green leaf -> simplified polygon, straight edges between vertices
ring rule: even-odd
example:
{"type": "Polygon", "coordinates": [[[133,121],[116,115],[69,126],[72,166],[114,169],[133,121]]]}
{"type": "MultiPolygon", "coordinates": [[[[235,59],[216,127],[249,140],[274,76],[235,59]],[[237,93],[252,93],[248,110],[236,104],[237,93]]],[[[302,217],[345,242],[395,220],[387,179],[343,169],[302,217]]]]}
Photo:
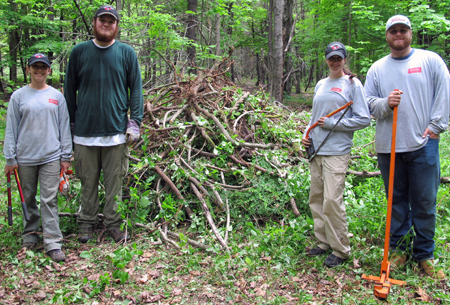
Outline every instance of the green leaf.
{"type": "Polygon", "coordinates": [[[88,251],[83,251],[80,253],[80,257],[87,259],[90,259],[91,257],[91,253],[88,251]]]}

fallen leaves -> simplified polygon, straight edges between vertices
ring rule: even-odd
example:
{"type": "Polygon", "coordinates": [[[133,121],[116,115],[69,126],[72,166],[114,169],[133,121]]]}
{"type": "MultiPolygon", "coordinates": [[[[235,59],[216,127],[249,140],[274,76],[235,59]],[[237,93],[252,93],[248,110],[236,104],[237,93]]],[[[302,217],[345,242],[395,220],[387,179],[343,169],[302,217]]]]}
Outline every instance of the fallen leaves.
{"type": "Polygon", "coordinates": [[[431,302],[432,300],[430,296],[425,292],[425,290],[420,287],[419,287],[417,291],[416,290],[416,295],[415,299],[425,302],[431,302]]]}
{"type": "Polygon", "coordinates": [[[41,301],[45,299],[46,297],[46,293],[42,291],[41,291],[37,292],[37,293],[33,295],[33,298],[38,301],[41,301]]]}

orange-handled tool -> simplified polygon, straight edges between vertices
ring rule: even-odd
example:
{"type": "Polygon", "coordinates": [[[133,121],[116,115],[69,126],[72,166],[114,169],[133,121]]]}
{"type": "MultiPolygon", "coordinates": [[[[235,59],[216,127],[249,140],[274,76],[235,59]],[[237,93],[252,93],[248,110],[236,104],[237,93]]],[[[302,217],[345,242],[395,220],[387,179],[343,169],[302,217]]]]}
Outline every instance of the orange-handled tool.
{"type": "MultiPolygon", "coordinates": [[[[363,279],[374,281],[374,295],[379,298],[386,299],[390,291],[391,285],[399,285],[403,287],[407,282],[389,278],[390,272],[390,262],[388,261],[391,221],[394,184],[395,162],[396,133],[397,127],[398,106],[395,106],[393,110],[392,136],[391,149],[388,194],[387,217],[386,222],[385,235],[384,252],[380,275],[379,277],[373,276],[362,275],[363,279]]],[[[395,91],[399,91],[397,88],[395,91]]]]}
{"type": "MultiPolygon", "coordinates": [[[[353,104],[353,101],[350,101],[343,106],[337,109],[325,116],[326,117],[330,117],[345,109],[353,104]]],[[[315,122],[314,124],[309,127],[304,138],[309,139],[309,134],[312,129],[316,127],[317,127],[318,123],[319,122],[315,122]]]]}
{"type": "Polygon", "coordinates": [[[336,114],[345,109],[344,113],[341,116],[337,122],[322,142],[320,146],[316,149],[315,150],[313,139],[309,137],[310,131],[314,128],[318,126],[318,121],[309,127],[304,137],[310,141],[310,146],[306,147],[306,151],[308,158],[310,162],[319,151],[322,146],[326,141],[342,118],[345,115],[349,108],[353,103],[353,101],[350,101],[343,106],[333,111],[324,117],[330,117],[336,114]]]}
{"type": "Polygon", "coordinates": [[[8,173],[7,176],[7,185],[8,203],[8,208],[7,212],[8,216],[8,225],[11,226],[13,225],[12,211],[12,207],[11,190],[11,180],[10,173],[8,173]]]}

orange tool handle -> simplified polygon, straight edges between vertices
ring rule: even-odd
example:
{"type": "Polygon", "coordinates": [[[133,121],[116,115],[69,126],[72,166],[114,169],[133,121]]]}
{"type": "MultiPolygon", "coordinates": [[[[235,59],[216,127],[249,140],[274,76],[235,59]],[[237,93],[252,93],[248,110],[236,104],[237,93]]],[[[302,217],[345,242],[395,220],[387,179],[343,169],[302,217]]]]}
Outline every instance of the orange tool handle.
{"type": "MultiPolygon", "coordinates": [[[[397,127],[398,107],[394,105],[393,112],[392,134],[391,149],[390,164],[388,196],[387,217],[386,221],[385,238],[384,250],[383,263],[386,263],[388,260],[388,256],[390,236],[390,231],[392,210],[393,196],[394,184],[395,164],[395,160],[396,150],[395,152],[396,144],[396,133],[397,127]]],[[[399,89],[395,89],[395,91],[399,91],[399,89]]]]}
{"type": "MultiPolygon", "coordinates": [[[[337,109],[325,116],[326,117],[330,117],[345,109],[353,104],[353,101],[351,101],[349,102],[343,106],[337,109]]],[[[307,139],[309,139],[309,134],[312,129],[316,127],[317,127],[318,123],[319,122],[315,122],[307,131],[305,137],[307,139]]]]}

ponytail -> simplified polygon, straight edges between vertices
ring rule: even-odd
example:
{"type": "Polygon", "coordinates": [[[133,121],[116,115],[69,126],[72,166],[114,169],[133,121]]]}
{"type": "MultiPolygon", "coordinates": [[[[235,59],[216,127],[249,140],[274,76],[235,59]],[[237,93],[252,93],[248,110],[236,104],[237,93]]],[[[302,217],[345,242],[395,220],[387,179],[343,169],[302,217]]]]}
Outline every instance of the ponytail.
{"type": "Polygon", "coordinates": [[[353,83],[353,78],[357,76],[357,75],[348,70],[347,70],[344,68],[343,70],[344,74],[349,76],[350,81],[353,83]]]}

